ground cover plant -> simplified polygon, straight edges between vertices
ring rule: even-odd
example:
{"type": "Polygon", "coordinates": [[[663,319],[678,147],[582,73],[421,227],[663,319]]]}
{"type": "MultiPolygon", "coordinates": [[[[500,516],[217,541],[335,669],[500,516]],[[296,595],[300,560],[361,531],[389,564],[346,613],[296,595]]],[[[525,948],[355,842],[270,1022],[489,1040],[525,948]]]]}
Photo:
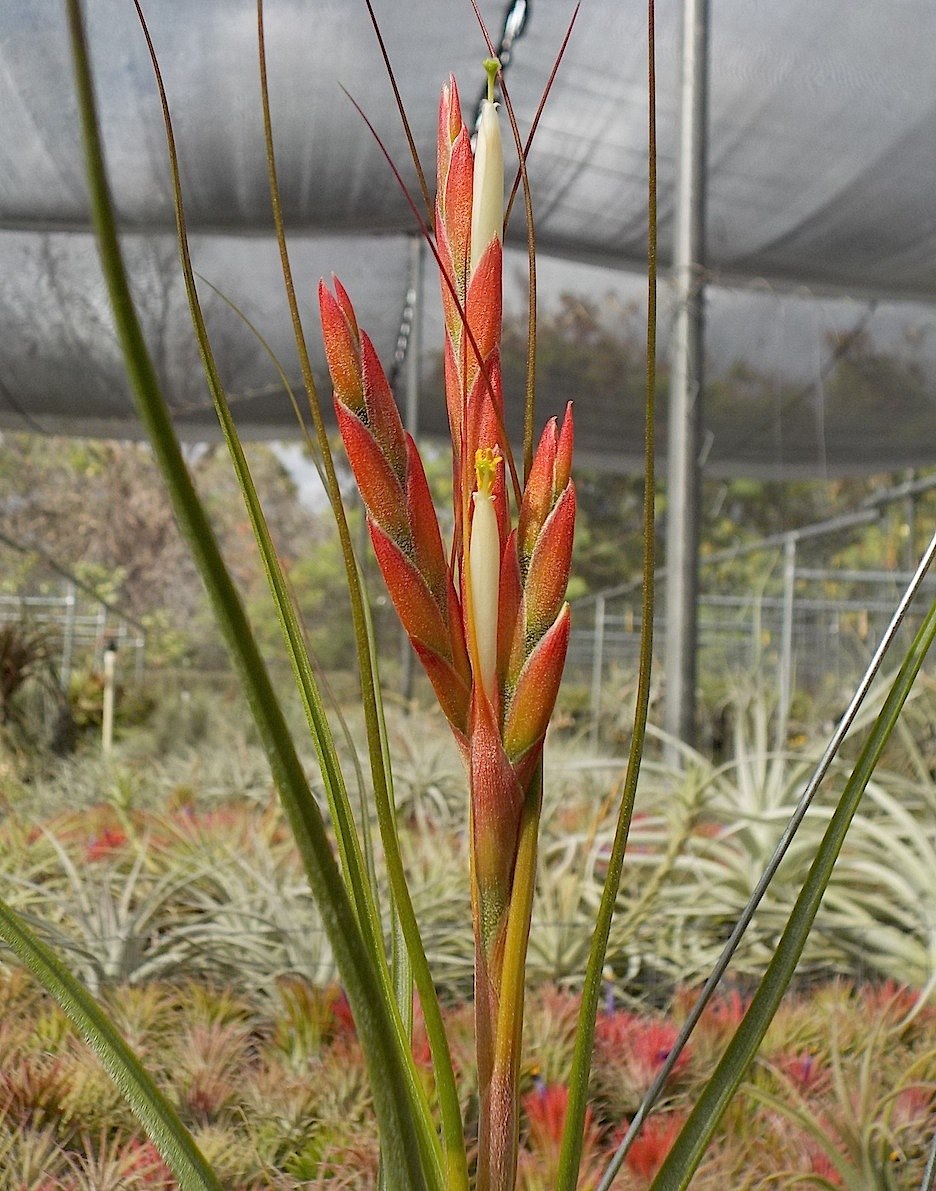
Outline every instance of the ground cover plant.
{"type": "MultiPolygon", "coordinates": [[[[109,987],[102,998],[121,1028],[157,1074],[180,1115],[230,1191],[252,1188],[373,1187],[377,1180],[378,1156],[366,1069],[346,1000],[335,985],[315,985],[302,976],[281,974],[262,992],[185,977],[109,987]]],[[[863,1190],[918,1187],[924,1163],[936,1084],[936,1009],[892,982],[855,986],[843,980],[791,996],[772,1025],[763,1049],[692,1185],[700,1188],[845,1187],[863,1190]]],[[[0,975],[4,1019],[0,1084],[0,1187],[18,1191],[178,1187],[176,1182],[60,1009],[17,970],[0,975]]],[[[636,1008],[609,995],[599,1014],[580,1187],[592,1189],[672,1042],[691,994],[687,989],[665,1011],[636,1008]]],[[[563,1081],[573,1047],[578,997],[545,984],[530,995],[520,1081],[521,1105],[518,1188],[554,1188],[569,1089],[563,1081]]],[[[622,1191],[648,1187],[728,1034],[740,1019],[745,1000],[738,991],[715,1000],[665,1087],[664,1097],[612,1185],[622,1191]]],[[[444,1010],[456,1062],[472,1064],[473,1028],[468,1005],[444,1010]]],[[[418,1020],[413,1042],[422,1078],[432,1084],[426,1037],[418,1020]]],[[[466,1126],[477,1128],[476,1086],[470,1077],[461,1083],[466,1126]]]]}
{"type": "MultiPolygon", "coordinates": [[[[452,78],[441,93],[435,202],[416,163],[426,208],[412,198],[413,216],[439,267],[445,330],[445,385],[453,452],[453,541],[444,545],[418,450],[400,423],[388,382],[341,282],[320,285],[319,306],[339,428],[366,509],[371,542],[390,597],[434,688],[466,773],[467,826],[447,834],[432,863],[459,856],[468,894],[473,1007],[470,1061],[459,1046],[463,1033],[444,1012],[416,904],[443,871],[409,877],[407,843],[394,800],[392,754],[365,594],[306,347],[282,222],[266,82],[262,4],[258,4],[261,87],[272,204],[318,458],[342,543],[357,649],[369,770],[353,797],[323,694],[223,390],[198,298],[170,112],[154,53],[153,66],[165,118],[182,269],[205,373],[263,561],[316,756],[324,800],[316,797],[251,625],[185,464],[138,322],[120,251],[100,141],[79,0],[67,3],[93,210],[107,285],[139,410],[242,682],[283,810],[267,807],[250,834],[237,838],[237,823],[135,815],[124,801],[116,823],[104,817],[79,866],[71,857],[68,820],[22,841],[17,851],[34,857],[10,878],[12,903],[0,903],[0,931],[96,1051],[155,1147],[184,1188],[217,1188],[232,1179],[236,1154],[212,1118],[232,1106],[245,1117],[235,1070],[250,1064],[263,1045],[222,990],[223,1011],[186,1009],[176,1091],[162,1091],[90,990],[188,970],[206,953],[226,981],[240,945],[262,934],[246,965],[252,972],[271,954],[289,978],[306,955],[288,944],[312,935],[312,905],[325,943],[311,982],[332,962],[354,1021],[360,1064],[342,1059],[344,1120],[368,1104],[370,1181],[385,1188],[509,1190],[524,1178],[520,1139],[532,1139],[548,1167],[532,1176],[567,1191],[589,1176],[611,1124],[625,1134],[596,1185],[605,1190],[640,1153],[656,1188],[684,1187],[700,1168],[722,1124],[740,1110],[738,1097],[806,946],[843,845],[936,629],[936,609],[924,620],[833,802],[795,897],[775,922],[766,973],[736,1006],[727,1043],[709,1076],[670,1117],[644,1119],[691,1067],[688,1034],[699,1022],[733,946],[723,951],[679,1030],[606,1003],[608,946],[623,888],[623,953],[634,947],[639,925],[664,920],[652,897],[681,866],[705,880],[736,872],[744,903],[733,936],[782,882],[783,849],[767,854],[764,823],[776,806],[777,783],[754,782],[754,815],[700,818],[718,777],[667,792],[661,817],[678,821],[651,879],[621,885],[647,720],[653,612],[654,127],[651,107],[647,444],[644,519],[644,627],[630,756],[608,811],[614,826],[604,839],[571,837],[548,859],[553,912],[563,916],[583,900],[569,876],[585,857],[599,888],[586,945],[572,933],[545,954],[576,968],[581,986],[564,1080],[525,1088],[522,1051],[527,965],[544,800],[543,751],[569,637],[568,579],[575,508],[572,410],[558,411],[534,448],[535,236],[522,142],[497,58],[487,60],[488,86],[473,148],[452,78]],[[506,436],[500,366],[502,237],[504,172],[494,92],[497,86],[515,141],[530,247],[531,334],[522,459],[515,462],[506,436]],[[30,927],[51,856],[65,894],[44,929],[55,950],[30,927]],[[226,832],[238,841],[234,852],[201,864],[200,853],[226,832]],[[602,1054],[616,1069],[588,1099],[602,1054]],[[86,978],[82,984],[57,956],[64,949],[86,978]],[[187,856],[179,870],[163,865],[180,851],[187,856]]],[[[845,1113],[839,1129],[828,1107],[815,1127],[795,1085],[784,1100],[770,1085],[749,1094],[787,1130],[801,1125],[843,1179],[880,1169],[881,1113],[845,1113]]],[[[864,682],[792,816],[805,812],[867,690],[864,682]]],[[[278,1124],[279,1145],[323,1118],[300,1089],[304,1108],[283,1107],[278,1124]]],[[[293,1015],[315,1037],[316,997],[293,981],[287,994],[293,1015]]],[[[73,1161],[108,1166],[125,1159],[104,1125],[99,1148],[73,1161]]],[[[848,1048],[837,1038],[827,1057],[835,1088],[844,1088],[848,1048]]],[[[311,1179],[321,1175],[320,1137],[308,1162],[311,1179]]],[[[877,810],[899,822],[899,809],[882,793],[877,810]]],[[[157,1077],[162,1055],[137,1038],[157,1077]]],[[[289,1051],[304,1045],[302,1031],[287,1030],[289,1051]]],[[[809,1051],[780,1065],[812,1068],[809,1051]]],[[[759,759],[730,786],[744,788],[759,759]]],[[[651,965],[666,958],[654,935],[651,965]]]]}
{"type": "MultiPolygon", "coordinates": [[[[134,1049],[146,1057],[229,1187],[372,1186],[377,1155],[363,1060],[330,948],[255,743],[225,714],[215,714],[194,746],[183,738],[154,756],[146,727],[125,734],[108,765],[89,754],[65,760],[9,807],[0,832],[0,869],[14,904],[67,956],[70,967],[101,996],[134,1049]]],[[[799,1177],[816,1186],[916,1187],[922,1170],[936,1061],[936,1000],[911,958],[926,947],[925,912],[936,905],[936,865],[898,867],[909,888],[896,890],[894,872],[879,865],[860,883],[848,876],[867,864],[864,836],[888,833],[890,855],[909,845],[908,822],[887,812],[910,801],[903,751],[895,746],[841,859],[844,874],[836,899],[821,912],[801,966],[800,987],[774,1021],[756,1066],[693,1185],[782,1186],[799,1177]],[[843,923],[855,918],[872,946],[861,955],[843,923]]],[[[588,1125],[580,1186],[594,1186],[667,1051],[747,887],[742,878],[779,831],[783,815],[760,815],[762,801],[796,785],[804,759],[792,755],[760,784],[750,772],[750,749],[733,769],[698,758],[692,771],[649,766],[645,810],[636,816],[607,959],[588,1100],[588,1125]],[[752,857],[752,821],[767,837],[752,857]]],[[[554,1187],[587,929],[597,903],[614,824],[613,775],[584,765],[575,741],[553,739],[528,966],[528,1003],[520,1075],[519,1187],[554,1187]]],[[[53,1004],[9,964],[4,973],[3,1115],[10,1164],[27,1186],[36,1154],[36,1187],[52,1176],[63,1187],[175,1185],[111,1085],[53,1004]]],[[[469,1137],[477,1127],[477,1084],[473,1068],[467,858],[458,752],[430,716],[394,712],[387,719],[395,754],[401,843],[459,1074],[460,1107],[469,1137]]],[[[614,1187],[645,1187],[748,1001],[798,878],[792,871],[734,959],[731,991],[709,1008],[614,1187]]],[[[803,848],[814,847],[826,817],[820,805],[815,824],[807,820],[803,848]]],[[[912,842],[919,848],[936,844],[919,813],[912,842]]],[[[417,1017],[414,1049],[424,1070],[429,1047],[417,1017]]]]}

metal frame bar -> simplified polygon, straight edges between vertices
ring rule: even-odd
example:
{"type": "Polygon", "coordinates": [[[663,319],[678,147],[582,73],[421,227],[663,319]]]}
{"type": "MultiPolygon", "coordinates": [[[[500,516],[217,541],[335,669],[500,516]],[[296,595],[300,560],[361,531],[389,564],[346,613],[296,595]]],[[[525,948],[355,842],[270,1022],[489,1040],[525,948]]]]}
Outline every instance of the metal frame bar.
{"type": "Polygon", "coordinates": [[[672,339],[668,429],[667,481],[665,677],[664,728],[673,741],[667,751],[675,763],[681,755],[677,741],[693,744],[695,733],[696,669],[700,462],[700,431],[704,370],[705,172],[707,151],[709,0],[684,0],[683,6],[678,155],[672,275],[675,309],[672,339]]]}

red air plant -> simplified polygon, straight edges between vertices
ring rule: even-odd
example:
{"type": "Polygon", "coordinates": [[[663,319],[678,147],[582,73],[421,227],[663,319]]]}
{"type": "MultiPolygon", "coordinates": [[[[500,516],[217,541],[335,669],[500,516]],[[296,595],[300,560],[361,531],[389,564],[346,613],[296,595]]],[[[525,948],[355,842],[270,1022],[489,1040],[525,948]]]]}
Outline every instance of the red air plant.
{"type": "Polygon", "coordinates": [[[367,512],[373,546],[393,603],[433,686],[465,759],[470,785],[472,896],[476,943],[476,1012],[483,1123],[493,1119],[514,1136],[501,1144],[501,1158],[485,1154],[483,1136],[478,1187],[508,1185],[485,1168],[516,1161],[516,1073],[499,1070],[497,1038],[507,920],[515,881],[521,813],[535,783],[546,730],[555,702],[568,645],[570,621],[565,595],[570,568],[575,507],[571,468],[573,429],[571,409],[547,424],[522,489],[518,484],[504,428],[501,376],[503,161],[492,91],[496,62],[489,68],[489,99],[483,102],[475,152],[462,116],[454,78],[443,89],[439,118],[435,253],[440,269],[445,332],[445,389],[453,452],[455,534],[450,557],[446,557],[423,466],[413,440],[404,429],[371,340],[359,329],[349,297],[336,280],[333,294],[321,283],[320,307],[338,424],[367,512]],[[511,516],[510,492],[515,493],[516,515],[511,516]]]}

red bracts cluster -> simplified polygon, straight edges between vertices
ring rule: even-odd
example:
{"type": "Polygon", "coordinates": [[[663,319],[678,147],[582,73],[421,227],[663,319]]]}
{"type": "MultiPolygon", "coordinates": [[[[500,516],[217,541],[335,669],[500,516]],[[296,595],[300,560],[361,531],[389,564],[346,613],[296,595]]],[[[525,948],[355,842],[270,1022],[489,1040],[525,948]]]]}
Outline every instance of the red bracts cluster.
{"type": "Polygon", "coordinates": [[[366,510],[372,543],[395,608],[429,676],[444,712],[461,743],[467,736],[472,679],[465,642],[461,609],[443,547],[439,527],[422,462],[411,436],[403,429],[390,387],[369,336],[359,330],[348,295],[336,279],[334,298],[323,282],[318,291],[326,352],[334,388],[334,404],[339,428],[366,510]]]}
{"type": "Polygon", "coordinates": [[[509,449],[504,430],[501,370],[503,167],[494,103],[484,102],[475,152],[460,111],[457,87],[452,78],[441,95],[438,143],[438,184],[435,231],[445,325],[445,393],[453,447],[455,535],[447,560],[422,464],[411,437],[403,429],[388,383],[367,335],[359,329],[349,298],[336,280],[333,294],[321,284],[320,307],[339,429],[366,508],[372,541],[390,596],[425,668],[466,759],[471,779],[476,872],[479,889],[504,906],[509,893],[519,808],[538,759],[559,686],[569,635],[569,609],[564,599],[570,566],[575,507],[571,468],[573,429],[571,408],[546,426],[513,518],[510,511],[509,449]]]}
{"type": "Polygon", "coordinates": [[[555,702],[568,646],[570,619],[565,593],[569,575],[576,503],[571,474],[573,427],[571,407],[547,424],[521,490],[505,431],[501,379],[503,159],[492,85],[498,63],[490,62],[488,99],[483,102],[474,151],[462,116],[454,78],[443,90],[439,116],[435,251],[439,265],[445,330],[445,394],[453,451],[454,539],[447,558],[419,453],[404,427],[370,339],[359,329],[348,295],[336,280],[333,294],[320,285],[320,309],[339,429],[365,505],[374,549],[393,603],[431,682],[465,758],[470,787],[472,906],[476,944],[475,1008],[481,1116],[479,1130],[478,1187],[512,1187],[517,1149],[517,1047],[511,1037],[502,1039],[499,1009],[502,993],[512,1005],[522,993],[522,965],[505,992],[504,961],[508,918],[517,874],[520,825],[555,702]]]}

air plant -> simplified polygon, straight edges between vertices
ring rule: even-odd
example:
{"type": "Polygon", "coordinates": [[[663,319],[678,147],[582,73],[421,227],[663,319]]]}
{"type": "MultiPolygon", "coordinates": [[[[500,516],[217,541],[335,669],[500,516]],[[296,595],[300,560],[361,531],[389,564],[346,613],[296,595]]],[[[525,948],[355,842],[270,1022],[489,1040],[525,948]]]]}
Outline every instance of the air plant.
{"type": "Polygon", "coordinates": [[[394,605],[433,686],[464,758],[469,788],[477,1046],[481,1109],[478,1187],[512,1185],[517,1149],[517,1080],[523,976],[536,847],[519,848],[525,806],[534,837],[539,814],[542,746],[558,690],[569,637],[570,613],[564,598],[571,562],[576,493],[571,477],[573,422],[570,405],[560,427],[555,418],[547,424],[520,495],[515,525],[510,514],[508,472],[516,476],[505,431],[499,360],[502,300],[503,152],[493,92],[499,62],[488,61],[489,94],[482,104],[474,154],[453,76],[443,90],[439,115],[436,235],[445,322],[445,384],[453,459],[454,544],[447,559],[418,448],[404,428],[372,342],[358,326],[348,294],[336,279],[334,296],[322,282],[319,300],[339,428],[366,508],[372,544],[394,605]],[[507,931],[512,908],[520,917],[514,934],[507,931]]]}
{"type": "MultiPolygon", "coordinates": [[[[541,755],[569,640],[569,610],[564,600],[576,507],[571,474],[572,411],[548,423],[536,452],[532,450],[531,383],[526,408],[522,482],[506,436],[500,366],[503,170],[493,93],[498,64],[493,60],[474,154],[453,79],[444,87],[440,111],[433,246],[440,272],[445,333],[445,386],[453,453],[454,537],[447,554],[418,452],[402,425],[376,354],[341,283],[320,289],[320,305],[338,423],[368,514],[371,540],[391,596],[462,752],[468,779],[471,902],[475,949],[475,1022],[480,1110],[476,1191],[511,1191],[515,1184],[518,1143],[518,1074],[527,940],[530,928],[543,775],[541,755]]],[[[92,210],[115,323],[141,416],[244,688],[350,1008],[368,1079],[381,1152],[378,1185],[391,1191],[468,1191],[468,1156],[455,1068],[401,853],[374,644],[364,593],[305,341],[282,219],[265,66],[262,0],[258,0],[261,89],[271,197],[284,278],[322,471],[341,540],[357,647],[371,780],[389,892],[382,906],[366,815],[355,817],[316,673],[229,408],[206,329],[192,265],[169,104],[144,23],[166,125],[182,270],[206,377],[265,567],[328,800],[329,825],[308,780],[257,640],[188,470],[140,327],[120,249],[101,143],[80,0],[67,1],[92,210]],[[422,1015],[414,1056],[414,987],[422,1015]],[[433,1064],[431,1082],[424,1068],[423,1028],[433,1064]]],[[[717,1067],[671,1147],[657,1144],[655,1188],[687,1187],[730,1100],[740,1086],[795,969],[856,808],[936,631],[936,609],[925,618],[843,790],[766,974],[717,1067]]],[[[652,3],[650,7],[650,206],[643,630],[631,750],[585,971],[556,1168],[556,1191],[574,1191],[588,1134],[587,1088],[605,957],[635,796],[647,716],[653,612],[653,453],[655,206],[652,3]]],[[[218,1191],[220,1176],[95,1000],[7,903],[0,899],[0,935],[66,1010],[101,1059],[182,1187],[218,1191]]],[[[600,1187],[606,1191],[684,1046],[693,1014],[668,1050],[600,1187]]],[[[502,84],[523,175],[528,227],[533,228],[523,146],[502,84]]],[[[722,973],[717,968],[697,1005],[703,1006],[722,973]]]]}

